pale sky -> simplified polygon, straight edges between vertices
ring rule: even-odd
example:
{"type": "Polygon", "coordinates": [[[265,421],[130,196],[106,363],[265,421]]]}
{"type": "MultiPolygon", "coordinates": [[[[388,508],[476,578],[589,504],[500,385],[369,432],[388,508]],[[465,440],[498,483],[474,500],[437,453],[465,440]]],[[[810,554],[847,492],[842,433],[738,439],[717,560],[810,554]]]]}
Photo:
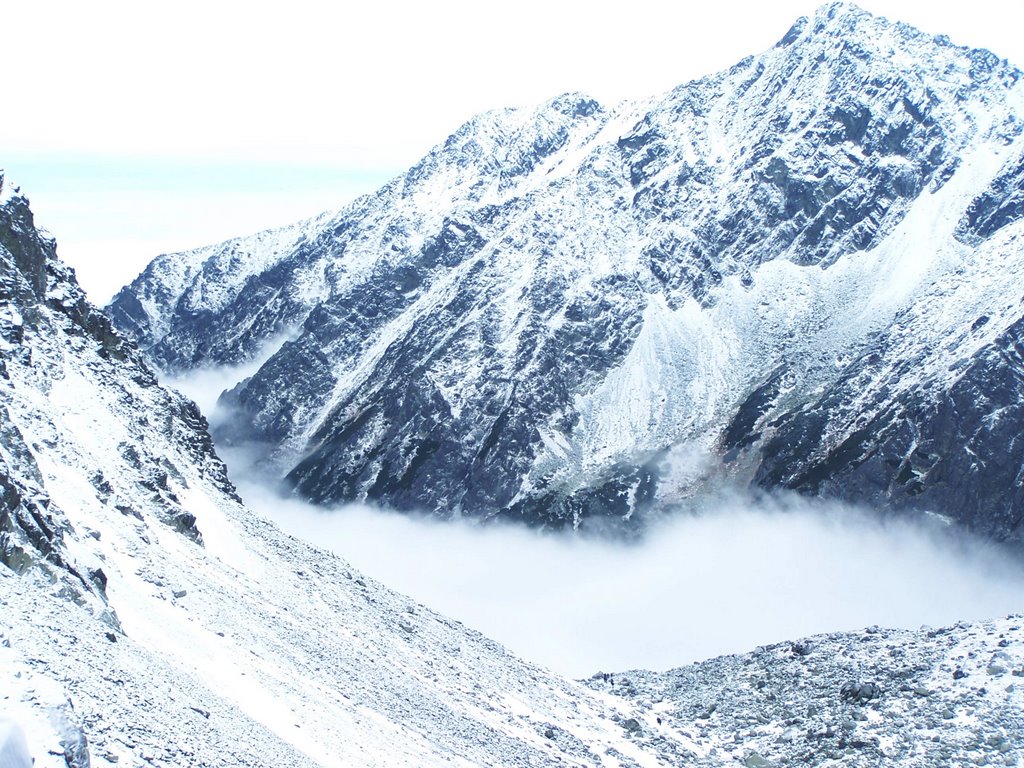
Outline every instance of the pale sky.
{"type": "MultiPolygon", "coordinates": [[[[695,4],[634,0],[629,5],[553,0],[522,0],[514,5],[454,0],[352,4],[305,0],[280,3],[190,0],[161,4],[122,0],[38,0],[0,3],[4,3],[0,65],[4,69],[5,101],[0,123],[0,164],[32,200],[38,222],[57,236],[61,257],[74,266],[93,299],[101,303],[160,252],[207,244],[337,208],[407,168],[473,114],[495,107],[531,105],[566,91],[585,91],[607,104],[661,93],[680,83],[719,70],[775,44],[798,16],[814,13],[815,0],[781,0],[771,3],[732,0],[695,4]]],[[[977,0],[947,4],[906,0],[863,0],[861,7],[963,44],[986,48],[1024,66],[1023,14],[1014,3],[977,0]]]]}

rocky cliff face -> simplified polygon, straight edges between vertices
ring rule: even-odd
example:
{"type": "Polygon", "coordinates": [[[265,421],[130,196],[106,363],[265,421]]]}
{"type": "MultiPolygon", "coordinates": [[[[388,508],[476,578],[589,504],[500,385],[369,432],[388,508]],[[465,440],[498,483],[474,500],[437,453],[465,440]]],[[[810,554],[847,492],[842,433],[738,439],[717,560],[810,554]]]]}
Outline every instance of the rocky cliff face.
{"type": "Polygon", "coordinates": [[[156,365],[175,372],[246,359],[272,339],[289,338],[262,368],[223,398],[238,415],[222,430],[224,440],[259,446],[265,463],[301,495],[319,502],[366,500],[445,515],[513,516],[545,525],[586,525],[591,518],[632,521],[728,479],[945,514],[998,538],[1020,540],[1018,470],[1009,438],[1017,419],[1012,337],[1021,312],[1021,73],[1006,62],[835,2],[799,22],[770,50],[657,98],[609,109],[581,95],[564,95],[533,110],[505,110],[473,118],[405,175],[342,211],[281,230],[156,260],[108,308],[115,325],[135,335],[156,365]]]}
{"type": "Polygon", "coordinates": [[[0,175],[0,406],[0,481],[3,493],[0,511],[0,562],[19,573],[38,566],[76,592],[104,599],[106,578],[100,566],[77,561],[68,512],[51,492],[56,467],[71,461],[87,479],[95,499],[141,521],[141,509],[147,508],[160,522],[201,543],[194,516],[186,511],[169,487],[170,476],[181,476],[178,465],[185,466],[223,492],[231,493],[225,470],[205,433],[205,420],[190,401],[160,388],[134,345],[115,334],[107,317],[89,304],[68,268],[56,258],[54,241],[36,229],[27,200],[0,175]],[[115,451],[93,452],[65,428],[64,417],[89,421],[81,426],[95,430],[92,440],[116,439],[115,451]],[[104,410],[88,411],[91,404],[108,409],[115,398],[118,407],[137,414],[125,425],[106,423],[104,410]],[[163,426],[159,443],[149,434],[163,426]],[[92,391],[103,393],[90,403],[92,391]]]}

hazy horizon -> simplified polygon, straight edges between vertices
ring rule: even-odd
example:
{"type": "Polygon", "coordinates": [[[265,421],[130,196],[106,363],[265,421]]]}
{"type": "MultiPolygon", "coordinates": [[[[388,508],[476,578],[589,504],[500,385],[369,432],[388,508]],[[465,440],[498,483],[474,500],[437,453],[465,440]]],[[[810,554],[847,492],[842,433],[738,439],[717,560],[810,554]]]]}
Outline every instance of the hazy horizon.
{"type": "MultiPolygon", "coordinates": [[[[616,9],[598,9],[575,0],[555,5],[530,0],[509,14],[456,0],[426,6],[395,1],[358,9],[331,8],[306,0],[266,12],[228,1],[213,8],[188,0],[167,15],[121,0],[97,8],[60,1],[11,7],[9,25],[20,32],[5,42],[7,58],[29,74],[30,87],[19,92],[18,109],[0,125],[1,166],[32,200],[38,222],[57,238],[60,256],[75,269],[93,301],[102,305],[159,253],[201,246],[291,222],[340,207],[403,171],[473,115],[488,109],[533,105],[567,91],[585,91],[609,105],[626,98],[644,98],[729,66],[774,44],[799,16],[811,14],[820,2],[793,0],[768,5],[736,0],[694,8],[645,1],[633,5],[627,24],[616,9]]],[[[989,0],[944,8],[917,0],[865,0],[860,7],[1024,64],[1024,43],[1004,6],[989,0]]]]}

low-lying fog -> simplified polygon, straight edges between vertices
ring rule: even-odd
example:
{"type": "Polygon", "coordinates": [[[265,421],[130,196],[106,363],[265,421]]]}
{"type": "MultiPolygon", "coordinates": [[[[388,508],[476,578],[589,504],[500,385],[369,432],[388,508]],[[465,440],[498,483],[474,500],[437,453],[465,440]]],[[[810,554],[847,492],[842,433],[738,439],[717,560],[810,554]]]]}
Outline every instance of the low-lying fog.
{"type": "MultiPolygon", "coordinates": [[[[243,458],[226,452],[227,463],[246,503],[294,535],[334,552],[377,580],[488,635],[524,657],[572,677],[633,668],[665,669],[722,654],[752,650],[755,646],[820,633],[879,625],[909,628],[993,617],[1024,610],[1024,567],[989,545],[934,527],[882,519],[868,511],[788,496],[756,500],[738,495],[712,504],[699,516],[680,514],[655,525],[641,541],[621,544],[565,533],[544,535],[514,524],[481,526],[402,515],[355,505],[328,510],[279,496],[247,475],[243,458]]],[[[196,397],[206,409],[211,399],[196,397]]]]}
{"type": "Polygon", "coordinates": [[[442,522],[354,506],[325,511],[292,499],[284,499],[244,481],[239,488],[247,503],[291,533],[333,551],[372,577],[483,632],[526,658],[573,677],[634,668],[666,669],[726,653],[743,652],[760,645],[815,633],[877,625],[911,628],[1000,615],[1024,609],[1024,573],[979,543],[957,545],[948,537],[904,524],[886,524],[854,510],[790,499],[779,503],[726,501],[699,517],[681,516],[656,526],[640,543],[624,544],[566,534],[539,534],[517,525],[475,527],[465,522],[442,522]]]}

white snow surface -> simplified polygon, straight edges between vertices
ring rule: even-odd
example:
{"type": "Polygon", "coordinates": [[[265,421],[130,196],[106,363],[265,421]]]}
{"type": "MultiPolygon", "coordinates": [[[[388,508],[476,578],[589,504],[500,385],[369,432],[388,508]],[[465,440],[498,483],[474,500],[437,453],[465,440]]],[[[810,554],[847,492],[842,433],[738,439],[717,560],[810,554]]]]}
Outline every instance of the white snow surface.
{"type": "Polygon", "coordinates": [[[17,722],[8,719],[0,718],[0,768],[31,768],[33,763],[23,730],[17,722]]]}
{"type": "Polygon", "coordinates": [[[14,197],[20,194],[20,189],[10,179],[5,176],[2,168],[0,168],[0,205],[5,204],[14,197]]]}
{"type": "MultiPolygon", "coordinates": [[[[1,637],[0,642],[0,768],[67,768],[63,743],[68,737],[69,714],[72,710],[66,690],[55,678],[36,671],[37,663],[34,658],[28,659],[11,645],[9,638],[1,637]]],[[[15,578],[5,571],[3,578],[15,578]]]]}

